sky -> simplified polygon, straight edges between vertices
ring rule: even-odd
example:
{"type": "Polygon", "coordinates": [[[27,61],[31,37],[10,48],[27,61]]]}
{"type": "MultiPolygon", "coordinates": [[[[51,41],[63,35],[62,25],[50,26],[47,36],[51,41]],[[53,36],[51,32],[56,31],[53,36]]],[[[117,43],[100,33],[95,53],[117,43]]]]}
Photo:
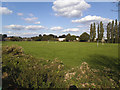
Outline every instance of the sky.
{"type": "Polygon", "coordinates": [[[90,33],[89,32],[89,28],[90,24],[94,22],[97,24],[101,21],[103,21],[104,25],[107,25],[107,23],[112,21],[113,20],[118,19],[118,12],[114,12],[113,10],[118,10],[117,3],[107,2],[86,2],[83,0],[75,0],[74,2],[71,0],[62,0],[65,2],[60,2],[60,0],[56,0],[53,2],[4,2],[2,3],[2,7],[0,7],[0,13],[2,16],[2,32],[3,34],[7,34],[9,36],[15,36],[28,37],[37,36],[40,34],[54,34],[58,36],[63,34],[67,34],[70,33],[70,34],[79,36],[84,32],[90,33]]]}

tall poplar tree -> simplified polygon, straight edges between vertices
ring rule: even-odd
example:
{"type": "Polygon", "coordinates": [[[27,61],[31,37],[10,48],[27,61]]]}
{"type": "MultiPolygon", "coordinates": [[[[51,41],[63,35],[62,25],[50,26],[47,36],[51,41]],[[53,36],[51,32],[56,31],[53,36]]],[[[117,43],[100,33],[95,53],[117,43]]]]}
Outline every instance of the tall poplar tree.
{"type": "Polygon", "coordinates": [[[90,40],[92,43],[93,35],[93,28],[91,23],[90,28],[90,40]]]}
{"type": "Polygon", "coordinates": [[[111,40],[113,44],[114,41],[114,19],[112,22],[111,33],[111,40]]]}
{"type": "Polygon", "coordinates": [[[102,20],[100,23],[100,40],[102,40],[104,34],[104,30],[102,20]]]}
{"type": "Polygon", "coordinates": [[[110,27],[111,23],[108,23],[107,28],[107,40],[109,44],[110,42],[110,27]]]}
{"type": "Polygon", "coordinates": [[[94,22],[93,31],[93,42],[95,40],[96,36],[96,26],[94,22]]]}
{"type": "Polygon", "coordinates": [[[117,19],[115,21],[115,43],[118,43],[118,30],[117,19]]]}
{"type": "Polygon", "coordinates": [[[98,25],[97,31],[98,37],[98,42],[100,39],[100,35],[99,24],[98,25]]]}
{"type": "Polygon", "coordinates": [[[119,36],[118,34],[119,40],[119,44],[120,42],[120,21],[119,24],[119,29],[118,27],[119,36]]]}

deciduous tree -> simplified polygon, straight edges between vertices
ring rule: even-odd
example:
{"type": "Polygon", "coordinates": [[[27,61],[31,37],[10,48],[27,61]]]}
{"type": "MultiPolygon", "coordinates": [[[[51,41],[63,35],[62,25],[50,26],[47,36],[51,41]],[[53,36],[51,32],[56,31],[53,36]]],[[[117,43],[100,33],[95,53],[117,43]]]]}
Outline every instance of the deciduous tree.
{"type": "Polygon", "coordinates": [[[100,39],[100,34],[99,23],[98,26],[97,30],[98,38],[98,42],[100,39]]]}
{"type": "Polygon", "coordinates": [[[114,19],[112,22],[111,33],[111,41],[113,44],[114,40],[114,19]]]}
{"type": "Polygon", "coordinates": [[[101,20],[100,25],[100,40],[104,39],[103,38],[104,32],[103,24],[101,20]]]}
{"type": "Polygon", "coordinates": [[[90,28],[90,40],[92,43],[93,37],[93,28],[91,23],[90,28]]]}
{"type": "Polygon", "coordinates": [[[107,42],[110,43],[110,27],[111,23],[108,23],[107,28],[107,42]]]}
{"type": "Polygon", "coordinates": [[[118,30],[117,19],[115,21],[115,43],[118,43],[118,30]]]}
{"type": "Polygon", "coordinates": [[[96,26],[94,22],[93,31],[93,42],[95,40],[96,36],[96,26]]]}
{"type": "Polygon", "coordinates": [[[89,40],[90,36],[88,33],[84,32],[84,33],[80,35],[80,40],[81,42],[85,42],[89,40]]]}
{"type": "Polygon", "coordinates": [[[120,42],[120,21],[119,23],[118,31],[119,33],[119,44],[120,42]]]}

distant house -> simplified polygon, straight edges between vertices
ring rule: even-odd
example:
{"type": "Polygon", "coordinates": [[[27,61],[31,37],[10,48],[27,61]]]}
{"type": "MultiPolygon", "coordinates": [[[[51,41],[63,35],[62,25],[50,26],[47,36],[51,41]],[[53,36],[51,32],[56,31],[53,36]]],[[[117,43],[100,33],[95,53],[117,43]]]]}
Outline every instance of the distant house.
{"type": "Polygon", "coordinates": [[[32,41],[32,39],[30,38],[23,38],[23,41],[32,41]]]}
{"type": "Polygon", "coordinates": [[[58,41],[64,41],[66,39],[64,38],[58,38],[58,41]]]}
{"type": "Polygon", "coordinates": [[[5,41],[9,41],[13,38],[9,37],[4,38],[5,41]]]}
{"type": "Polygon", "coordinates": [[[76,38],[77,41],[79,41],[79,38],[76,38]]]}

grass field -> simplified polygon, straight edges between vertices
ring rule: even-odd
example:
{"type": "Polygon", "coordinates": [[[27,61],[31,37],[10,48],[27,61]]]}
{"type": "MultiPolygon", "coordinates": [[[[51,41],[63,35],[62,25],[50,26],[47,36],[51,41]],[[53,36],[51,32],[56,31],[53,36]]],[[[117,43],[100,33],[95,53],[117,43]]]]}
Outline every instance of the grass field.
{"type": "Polygon", "coordinates": [[[22,46],[25,53],[28,54],[32,55],[37,58],[41,58],[49,60],[52,60],[56,58],[59,60],[63,61],[64,64],[69,66],[71,67],[78,66],[84,61],[90,64],[91,66],[96,67],[103,66],[107,66],[115,69],[115,62],[117,61],[118,55],[118,45],[116,44],[105,44],[103,45],[99,43],[98,48],[96,43],[79,42],[39,42],[35,41],[29,42],[25,41],[23,42],[2,42],[3,46],[8,45],[8,46],[13,45],[15,45],[22,46]]]}

